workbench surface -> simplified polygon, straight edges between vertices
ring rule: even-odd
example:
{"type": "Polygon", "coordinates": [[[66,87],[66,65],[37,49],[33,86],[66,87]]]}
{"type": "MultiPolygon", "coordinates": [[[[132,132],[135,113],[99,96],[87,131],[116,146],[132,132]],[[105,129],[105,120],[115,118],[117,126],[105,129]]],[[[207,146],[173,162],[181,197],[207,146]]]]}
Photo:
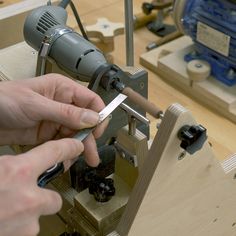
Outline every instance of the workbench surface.
{"type": "MultiPolygon", "coordinates": [[[[236,125],[232,122],[206,107],[185,95],[180,91],[165,82],[155,74],[149,71],[149,100],[155,103],[164,110],[172,103],[179,103],[190,110],[193,114],[197,121],[208,129],[209,140],[217,157],[221,160],[236,152],[236,146],[235,142],[236,132],[236,125]]],[[[124,22],[124,1],[120,0],[112,0],[94,1],[80,0],[77,5],[78,10],[83,22],[87,24],[87,25],[94,24],[99,17],[105,17],[114,22],[124,22]]],[[[135,51],[135,66],[140,67],[139,60],[140,55],[146,52],[145,46],[149,43],[155,41],[159,38],[145,28],[142,28],[135,31],[134,35],[135,51]]],[[[125,65],[126,60],[125,51],[125,44],[124,35],[120,36],[117,36],[115,40],[115,51],[112,53],[114,57],[114,62],[120,66],[125,65]]],[[[134,0],[134,14],[140,13],[141,11],[142,0],[134,0]]],[[[2,0],[0,3],[0,7],[1,7],[21,1],[19,0],[2,0]]],[[[154,137],[156,132],[156,123],[154,120],[151,124],[151,136],[154,137]]]]}
{"type": "MultiPolygon", "coordinates": [[[[191,110],[196,120],[208,129],[209,140],[217,157],[221,160],[236,152],[236,145],[235,141],[236,135],[236,125],[232,122],[197,102],[185,95],[180,91],[165,82],[155,74],[149,71],[149,100],[155,103],[164,110],[171,104],[176,102],[191,110]]],[[[111,0],[95,1],[79,0],[77,7],[82,19],[82,21],[88,25],[95,23],[97,18],[101,17],[105,17],[114,22],[124,22],[124,1],[120,0],[111,0]]],[[[145,46],[149,43],[155,41],[159,38],[145,28],[142,28],[135,31],[134,37],[135,49],[135,66],[140,67],[139,60],[140,55],[146,52],[145,46]]],[[[114,62],[120,66],[125,65],[126,60],[125,51],[125,44],[124,35],[120,36],[117,36],[115,40],[115,51],[112,53],[114,57],[114,62]]],[[[141,11],[142,0],[134,0],[134,14],[140,13],[141,11]]],[[[1,7],[21,0],[2,0],[0,6],[1,7]]],[[[154,137],[156,132],[156,122],[151,122],[151,136],[154,137]]]]}

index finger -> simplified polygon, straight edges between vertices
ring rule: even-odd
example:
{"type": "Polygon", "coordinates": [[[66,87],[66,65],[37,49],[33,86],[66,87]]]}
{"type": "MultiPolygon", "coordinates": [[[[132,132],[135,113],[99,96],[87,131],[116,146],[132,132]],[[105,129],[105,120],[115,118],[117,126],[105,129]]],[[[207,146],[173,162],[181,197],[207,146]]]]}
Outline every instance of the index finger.
{"type": "Polygon", "coordinates": [[[39,146],[31,150],[24,154],[23,154],[25,158],[29,158],[27,160],[35,171],[35,176],[37,177],[47,170],[52,167],[56,164],[64,161],[73,159],[79,155],[84,151],[84,147],[82,143],[79,141],[75,139],[71,139],[67,138],[68,139],[63,139],[54,141],[50,141],[39,146]]]}
{"type": "Polygon", "coordinates": [[[106,106],[101,98],[101,97],[94,92],[85,87],[82,87],[76,86],[74,90],[73,97],[72,99],[74,104],[77,106],[85,108],[88,108],[97,112],[99,112],[106,106]]]}

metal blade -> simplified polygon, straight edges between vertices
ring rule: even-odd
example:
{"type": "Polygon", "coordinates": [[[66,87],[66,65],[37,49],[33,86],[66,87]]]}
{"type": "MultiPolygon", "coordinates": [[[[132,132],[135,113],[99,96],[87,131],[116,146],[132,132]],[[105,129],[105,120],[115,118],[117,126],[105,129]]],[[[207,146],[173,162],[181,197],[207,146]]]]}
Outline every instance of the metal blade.
{"type": "Polygon", "coordinates": [[[122,102],[127,98],[127,96],[123,94],[119,94],[116,98],[111,101],[99,114],[100,117],[99,122],[100,123],[106,119],[122,102]]]}
{"type": "MultiPolygon", "coordinates": [[[[98,124],[102,122],[118,107],[127,97],[127,96],[123,94],[119,94],[116,98],[109,103],[99,114],[99,120],[98,124]]],[[[82,141],[97,127],[91,127],[93,128],[89,128],[81,130],[72,138],[74,138],[80,141],[82,141]]]]}

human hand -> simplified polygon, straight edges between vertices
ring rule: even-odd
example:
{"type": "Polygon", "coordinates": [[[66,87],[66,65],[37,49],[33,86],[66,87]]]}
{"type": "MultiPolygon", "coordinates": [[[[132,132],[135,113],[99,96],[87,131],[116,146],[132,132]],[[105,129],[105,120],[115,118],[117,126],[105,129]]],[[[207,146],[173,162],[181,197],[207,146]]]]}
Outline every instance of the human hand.
{"type": "Polygon", "coordinates": [[[72,159],[76,157],[83,151],[84,147],[82,143],[74,139],[63,139],[55,141],[50,141],[37,147],[26,153],[15,156],[1,156],[0,159],[0,209],[0,222],[1,236],[11,236],[15,235],[20,236],[34,236],[38,234],[39,230],[39,217],[42,215],[48,215],[56,213],[60,210],[62,203],[60,195],[53,191],[41,188],[37,186],[37,180],[40,174],[44,172],[49,168],[60,162],[65,162],[68,167],[74,160],[72,159]]]}
{"type": "MultiPolygon", "coordinates": [[[[55,74],[49,74],[44,76],[27,80],[3,82],[0,83],[0,112],[1,110],[0,124],[0,145],[7,144],[34,145],[44,143],[45,141],[73,136],[78,130],[96,125],[99,119],[98,112],[104,108],[104,103],[100,97],[85,87],[61,75],[55,74]]],[[[101,135],[107,124],[102,124],[84,141],[85,148],[84,153],[87,163],[92,166],[97,166],[99,162],[95,139],[101,135]]]]}

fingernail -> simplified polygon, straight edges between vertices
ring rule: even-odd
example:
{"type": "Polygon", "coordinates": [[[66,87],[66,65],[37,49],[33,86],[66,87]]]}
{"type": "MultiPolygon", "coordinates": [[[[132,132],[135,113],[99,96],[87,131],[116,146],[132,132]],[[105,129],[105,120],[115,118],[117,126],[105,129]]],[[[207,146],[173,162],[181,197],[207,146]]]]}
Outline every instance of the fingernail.
{"type": "Polygon", "coordinates": [[[92,127],[98,124],[99,118],[99,114],[91,110],[86,110],[82,113],[81,117],[81,121],[80,119],[81,126],[88,127],[92,127]]]}

